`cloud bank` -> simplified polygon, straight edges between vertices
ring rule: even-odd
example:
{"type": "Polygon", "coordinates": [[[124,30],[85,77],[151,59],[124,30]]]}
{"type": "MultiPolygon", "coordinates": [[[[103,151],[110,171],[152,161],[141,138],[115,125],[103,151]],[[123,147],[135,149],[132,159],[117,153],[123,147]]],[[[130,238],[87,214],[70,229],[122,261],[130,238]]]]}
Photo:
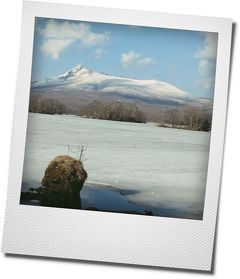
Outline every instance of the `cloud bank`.
{"type": "Polygon", "coordinates": [[[201,77],[201,79],[197,81],[197,85],[201,86],[204,90],[210,90],[214,88],[215,80],[216,61],[217,53],[217,46],[218,38],[216,33],[205,33],[205,40],[203,48],[194,54],[195,58],[199,58],[198,67],[198,71],[201,77]]]}
{"type": "Polygon", "coordinates": [[[105,44],[109,39],[109,32],[100,33],[96,33],[91,30],[91,26],[87,23],[77,23],[66,21],[61,21],[50,19],[47,23],[44,28],[38,28],[38,32],[42,35],[43,42],[40,48],[45,54],[50,55],[54,60],[58,59],[61,53],[68,47],[75,42],[79,42],[80,45],[84,47],[88,47],[105,44]]]}
{"type": "Polygon", "coordinates": [[[133,51],[129,51],[129,52],[121,54],[121,65],[125,68],[135,68],[144,67],[149,65],[156,64],[156,62],[153,58],[149,57],[144,57],[140,54],[133,51]]]}

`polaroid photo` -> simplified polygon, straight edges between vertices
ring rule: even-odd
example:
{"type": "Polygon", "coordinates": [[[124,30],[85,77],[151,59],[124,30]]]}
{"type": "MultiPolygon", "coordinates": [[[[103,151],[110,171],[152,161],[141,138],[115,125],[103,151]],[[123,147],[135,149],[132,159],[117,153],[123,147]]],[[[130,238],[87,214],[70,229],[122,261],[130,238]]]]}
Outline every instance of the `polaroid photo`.
{"type": "Polygon", "coordinates": [[[232,23],[231,19],[169,14],[34,2],[26,1],[23,8],[21,48],[17,87],[6,214],[2,247],[4,253],[98,261],[211,271],[212,259],[223,153],[230,58],[232,23]]]}

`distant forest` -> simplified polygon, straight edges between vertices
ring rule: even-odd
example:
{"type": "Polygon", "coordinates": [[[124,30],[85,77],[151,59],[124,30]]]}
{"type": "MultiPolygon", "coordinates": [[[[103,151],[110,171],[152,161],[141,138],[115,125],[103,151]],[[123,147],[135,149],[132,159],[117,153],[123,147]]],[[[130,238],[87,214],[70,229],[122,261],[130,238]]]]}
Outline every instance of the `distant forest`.
{"type": "MultiPolygon", "coordinates": [[[[77,112],[69,107],[58,101],[51,98],[46,98],[38,95],[34,95],[30,97],[29,111],[34,113],[55,114],[74,114],[80,116],[89,118],[119,121],[142,123],[147,122],[147,114],[140,110],[137,105],[130,103],[123,103],[118,101],[106,102],[96,100],[86,105],[77,112]]],[[[183,106],[178,108],[159,108],[159,114],[158,121],[160,127],[168,127],[201,131],[209,131],[211,128],[211,122],[212,114],[195,106],[183,106]]]]}
{"type": "Polygon", "coordinates": [[[29,112],[37,113],[52,114],[66,114],[68,110],[66,106],[60,102],[51,98],[44,98],[40,96],[36,96],[34,95],[30,97],[29,110],[29,112]]]}

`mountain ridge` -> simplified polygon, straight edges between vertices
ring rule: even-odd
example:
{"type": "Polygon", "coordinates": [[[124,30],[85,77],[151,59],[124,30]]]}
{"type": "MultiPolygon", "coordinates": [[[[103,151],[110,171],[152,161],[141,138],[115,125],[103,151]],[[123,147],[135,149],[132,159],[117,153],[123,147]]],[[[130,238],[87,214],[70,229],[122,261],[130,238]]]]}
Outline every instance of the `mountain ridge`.
{"type": "Polygon", "coordinates": [[[83,64],[78,64],[78,65],[65,72],[64,73],[51,78],[46,78],[39,81],[31,81],[31,92],[41,92],[41,94],[45,94],[49,93],[57,95],[59,94],[69,96],[74,95],[85,101],[88,100],[93,100],[93,98],[102,98],[112,100],[131,101],[131,102],[161,105],[167,106],[202,105],[212,106],[212,100],[207,98],[197,98],[186,92],[166,82],[152,79],[145,80],[119,76],[115,76],[99,72],[85,68],[83,64]]]}

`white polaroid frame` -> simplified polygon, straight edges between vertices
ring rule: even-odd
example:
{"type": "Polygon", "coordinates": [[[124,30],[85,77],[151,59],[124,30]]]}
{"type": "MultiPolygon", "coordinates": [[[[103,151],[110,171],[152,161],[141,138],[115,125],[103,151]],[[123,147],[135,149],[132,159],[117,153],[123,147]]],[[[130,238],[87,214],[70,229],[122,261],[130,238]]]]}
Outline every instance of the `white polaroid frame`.
{"type": "Polygon", "coordinates": [[[23,7],[22,31],[20,59],[18,75],[15,111],[12,142],[6,214],[2,246],[2,252],[7,253],[98,261],[189,269],[211,271],[212,258],[222,164],[225,128],[231,41],[232,19],[170,14],[80,6],[25,1],[23,7]],[[209,32],[218,32],[217,62],[213,114],[207,182],[203,220],[192,220],[101,212],[20,205],[20,197],[27,124],[31,75],[34,29],[35,17],[40,17],[135,25],[209,32]]]}

